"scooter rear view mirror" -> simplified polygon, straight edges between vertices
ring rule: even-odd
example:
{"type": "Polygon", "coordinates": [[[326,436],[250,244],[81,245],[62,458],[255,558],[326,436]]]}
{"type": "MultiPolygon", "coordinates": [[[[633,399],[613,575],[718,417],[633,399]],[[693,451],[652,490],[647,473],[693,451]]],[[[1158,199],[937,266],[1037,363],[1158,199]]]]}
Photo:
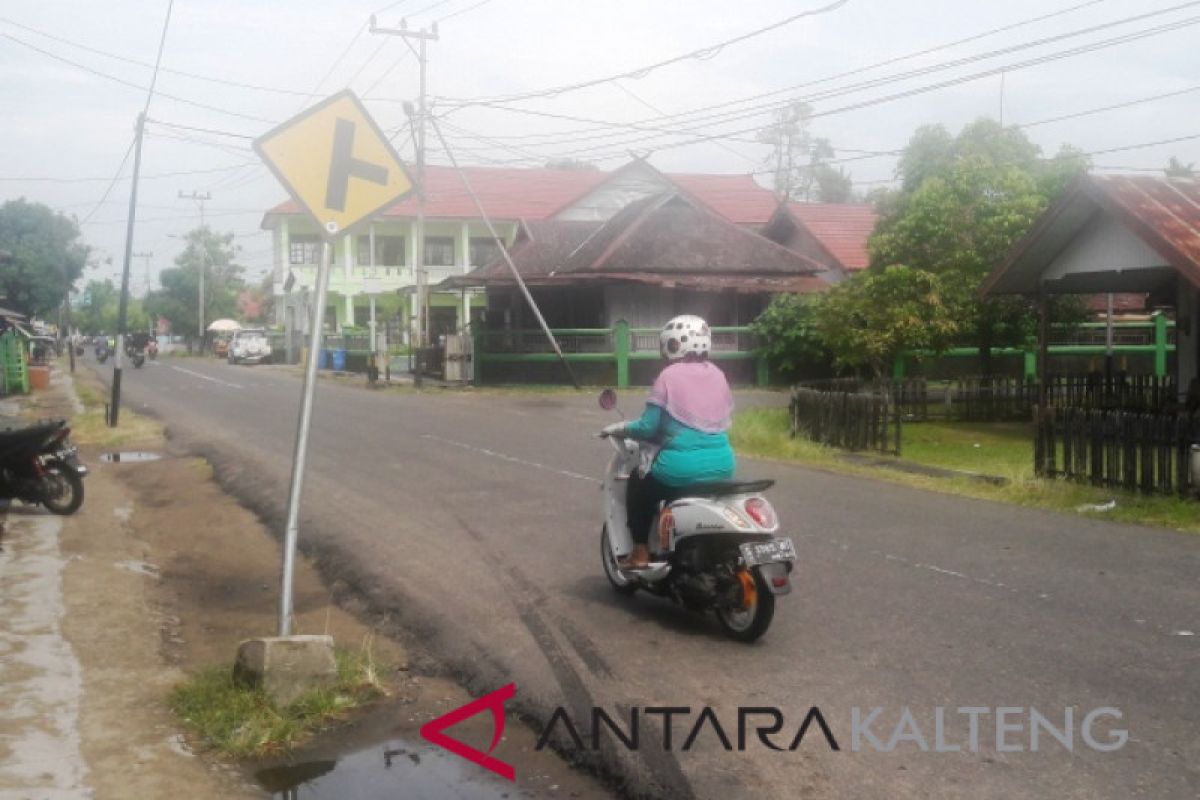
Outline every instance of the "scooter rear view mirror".
{"type": "Polygon", "coordinates": [[[615,391],[610,388],[606,388],[601,393],[598,400],[600,407],[606,411],[611,411],[617,406],[617,396],[615,391]]]}

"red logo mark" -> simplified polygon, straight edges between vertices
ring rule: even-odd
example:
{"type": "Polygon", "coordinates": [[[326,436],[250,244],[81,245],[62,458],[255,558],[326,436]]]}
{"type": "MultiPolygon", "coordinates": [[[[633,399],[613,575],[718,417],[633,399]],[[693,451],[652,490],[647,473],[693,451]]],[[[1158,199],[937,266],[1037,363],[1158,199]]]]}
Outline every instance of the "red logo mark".
{"type": "Polygon", "coordinates": [[[501,739],[505,724],[505,702],[515,695],[515,682],[503,687],[424,724],[419,731],[422,738],[455,754],[481,766],[506,779],[515,782],[515,771],[514,767],[490,755],[501,739]],[[494,733],[486,754],[445,734],[444,730],[486,710],[491,710],[494,733]]]}

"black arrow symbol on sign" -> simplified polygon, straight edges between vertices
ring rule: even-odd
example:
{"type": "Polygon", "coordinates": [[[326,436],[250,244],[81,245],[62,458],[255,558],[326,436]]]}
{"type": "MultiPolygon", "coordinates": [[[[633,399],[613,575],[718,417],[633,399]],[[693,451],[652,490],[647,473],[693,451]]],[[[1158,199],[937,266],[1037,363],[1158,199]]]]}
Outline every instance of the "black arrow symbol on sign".
{"type": "Polygon", "coordinates": [[[338,117],[336,121],[325,203],[326,208],[341,211],[345,210],[349,178],[356,177],[381,185],[386,185],[388,177],[388,169],[380,165],[354,158],[352,152],[356,126],[352,121],[338,117]]]}

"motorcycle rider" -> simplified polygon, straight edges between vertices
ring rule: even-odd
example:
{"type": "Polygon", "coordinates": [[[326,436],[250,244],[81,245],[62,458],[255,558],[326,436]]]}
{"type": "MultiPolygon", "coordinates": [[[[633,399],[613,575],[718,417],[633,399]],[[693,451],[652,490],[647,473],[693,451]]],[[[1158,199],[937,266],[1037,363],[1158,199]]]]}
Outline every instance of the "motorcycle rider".
{"type": "Polygon", "coordinates": [[[683,314],[672,319],[660,331],[660,352],[668,362],[654,382],[644,413],[638,420],[607,425],[601,433],[648,441],[661,446],[645,474],[631,473],[627,487],[627,520],[634,544],[632,555],[618,563],[621,569],[645,569],[649,563],[648,536],[660,503],[681,497],[689,485],[732,479],[736,463],[728,436],[734,404],[731,390],[723,372],[708,359],[712,345],[710,328],[701,317],[683,314]]]}

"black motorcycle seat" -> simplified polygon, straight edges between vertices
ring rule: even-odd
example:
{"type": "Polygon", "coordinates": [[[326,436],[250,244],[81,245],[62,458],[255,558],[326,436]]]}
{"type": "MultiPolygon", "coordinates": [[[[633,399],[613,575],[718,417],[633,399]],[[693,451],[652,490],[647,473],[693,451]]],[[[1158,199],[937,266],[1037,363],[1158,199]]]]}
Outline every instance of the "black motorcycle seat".
{"type": "Polygon", "coordinates": [[[53,419],[35,423],[25,427],[0,429],[0,448],[10,443],[47,435],[65,425],[66,421],[62,419],[53,419]]]}
{"type": "Polygon", "coordinates": [[[764,492],[774,485],[776,481],[769,479],[749,481],[721,481],[692,485],[679,488],[675,493],[679,498],[694,497],[717,497],[741,494],[750,494],[764,492]]]}

